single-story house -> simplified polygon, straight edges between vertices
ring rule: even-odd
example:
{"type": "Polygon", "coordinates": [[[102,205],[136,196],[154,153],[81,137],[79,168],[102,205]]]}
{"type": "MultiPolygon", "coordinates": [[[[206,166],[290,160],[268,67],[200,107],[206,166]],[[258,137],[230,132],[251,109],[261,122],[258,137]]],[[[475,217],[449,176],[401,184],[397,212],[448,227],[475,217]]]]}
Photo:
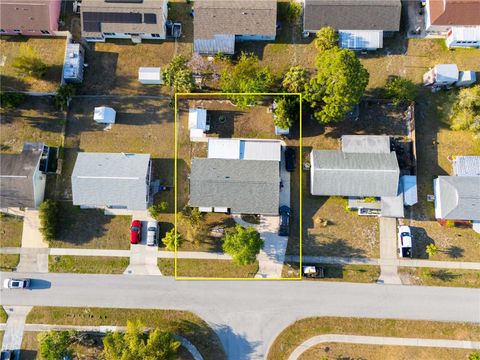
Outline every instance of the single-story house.
{"type": "Polygon", "coordinates": [[[218,53],[233,55],[235,51],[235,41],[274,41],[276,36],[277,14],[277,0],[244,0],[240,1],[212,0],[196,0],[194,10],[194,39],[193,44],[195,52],[202,54],[214,55],[218,53]]]}
{"type": "Polygon", "coordinates": [[[462,27],[458,26],[453,26],[447,33],[446,42],[447,48],[463,47],[467,47],[480,48],[480,26],[462,27]]]}
{"type": "MultiPolygon", "coordinates": [[[[391,217],[403,217],[405,200],[402,185],[399,166],[396,153],[390,150],[390,140],[388,136],[377,136],[350,135],[342,137],[342,150],[312,150],[310,157],[310,191],[312,195],[323,196],[343,196],[348,197],[356,204],[354,208],[379,208],[382,216],[391,217]],[[370,202],[363,202],[362,199],[371,197],[378,198],[377,206],[370,202]]],[[[415,190],[417,186],[409,186],[410,191],[409,196],[409,202],[413,201],[413,194],[410,193],[415,190]]]]}
{"type": "Polygon", "coordinates": [[[86,208],[101,208],[135,210],[146,210],[151,202],[150,193],[150,185],[152,173],[152,166],[149,154],[113,153],[97,153],[79,152],[77,157],[71,178],[72,186],[73,204],[86,208]]]}
{"type": "Polygon", "coordinates": [[[446,35],[453,27],[457,28],[457,31],[462,31],[461,28],[475,28],[480,26],[480,1],[476,0],[427,0],[425,8],[425,25],[427,34],[436,35],[446,35]]]}
{"type": "Polygon", "coordinates": [[[168,12],[167,0],[133,0],[129,1],[121,0],[83,0],[80,9],[81,17],[82,37],[91,42],[104,42],[107,38],[120,39],[132,39],[132,41],[138,43],[143,39],[154,40],[162,40],[166,38],[166,24],[168,12]]]}
{"type": "Polygon", "coordinates": [[[46,158],[48,158],[48,147],[41,143],[25,143],[22,152],[18,154],[0,154],[0,208],[36,208],[43,202],[46,182],[46,158]]]}
{"type": "Polygon", "coordinates": [[[190,193],[189,206],[199,207],[200,211],[207,212],[224,212],[250,214],[278,215],[280,198],[280,175],[281,145],[280,141],[227,139],[208,139],[208,158],[193,158],[190,177],[190,193]]]}
{"type": "Polygon", "coordinates": [[[0,0],[0,35],[13,35],[36,36],[55,36],[59,27],[59,20],[62,0],[38,0],[34,1],[28,0],[0,0]]]}
{"type": "Polygon", "coordinates": [[[68,83],[80,83],[83,81],[84,67],[84,49],[80,44],[76,43],[67,43],[65,55],[63,70],[63,79],[68,83]]]}
{"type": "Polygon", "coordinates": [[[453,161],[453,168],[454,176],[440,176],[434,180],[435,206],[435,217],[440,220],[463,220],[476,222],[480,221],[480,156],[457,156],[453,161]]]}
{"type": "Polygon", "coordinates": [[[357,50],[374,50],[383,47],[383,36],[387,36],[399,31],[400,27],[401,9],[401,0],[396,0],[303,0],[304,13],[303,20],[304,34],[317,33],[321,28],[329,26],[335,28],[339,33],[339,42],[341,47],[357,50]]]}

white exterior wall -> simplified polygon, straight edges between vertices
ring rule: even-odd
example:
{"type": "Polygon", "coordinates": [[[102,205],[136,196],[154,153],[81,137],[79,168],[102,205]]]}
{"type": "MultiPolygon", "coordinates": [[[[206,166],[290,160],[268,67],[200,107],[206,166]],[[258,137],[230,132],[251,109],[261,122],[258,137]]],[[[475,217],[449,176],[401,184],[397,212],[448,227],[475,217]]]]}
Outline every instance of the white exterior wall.
{"type": "Polygon", "coordinates": [[[33,182],[34,198],[35,208],[38,208],[43,201],[44,199],[45,188],[46,182],[46,175],[43,174],[39,169],[39,164],[37,164],[37,167],[34,173],[33,178],[33,182]]]}

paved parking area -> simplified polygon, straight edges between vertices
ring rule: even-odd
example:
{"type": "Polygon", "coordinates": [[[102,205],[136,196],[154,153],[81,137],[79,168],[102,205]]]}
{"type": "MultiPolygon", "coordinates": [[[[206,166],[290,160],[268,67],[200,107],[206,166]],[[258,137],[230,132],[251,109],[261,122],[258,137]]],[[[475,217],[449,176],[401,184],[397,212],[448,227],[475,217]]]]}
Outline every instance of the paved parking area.
{"type": "Polygon", "coordinates": [[[420,4],[420,0],[416,1],[408,0],[410,1],[402,1],[403,8],[406,8],[407,14],[407,19],[406,29],[408,38],[425,38],[425,10],[421,8],[420,4]],[[420,13],[423,12],[423,14],[420,13]]]}

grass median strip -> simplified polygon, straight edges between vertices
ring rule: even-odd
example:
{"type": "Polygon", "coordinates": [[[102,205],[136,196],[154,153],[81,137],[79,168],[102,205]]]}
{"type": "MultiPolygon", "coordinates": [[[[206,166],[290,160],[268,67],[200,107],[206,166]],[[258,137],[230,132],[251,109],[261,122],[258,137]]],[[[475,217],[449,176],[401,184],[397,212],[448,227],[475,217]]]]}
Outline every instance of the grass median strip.
{"type": "Polygon", "coordinates": [[[97,308],[33,307],[27,317],[26,323],[41,324],[56,324],[63,325],[96,326],[106,325],[122,326],[126,325],[127,320],[139,320],[148,327],[157,327],[163,330],[168,331],[186,338],[195,345],[205,359],[209,359],[222,360],[226,359],[221,343],[216,335],[206,322],[196,315],[190,312],[185,311],[163,310],[125,309],[97,308]]]}
{"type": "Polygon", "coordinates": [[[64,256],[49,256],[49,272],[70,273],[87,273],[91,274],[95,273],[108,274],[122,274],[129,265],[129,258],[125,257],[112,257],[90,256],[72,256],[66,255],[64,256]]]}
{"type": "Polygon", "coordinates": [[[18,254],[0,254],[0,270],[3,271],[8,271],[10,272],[14,270],[18,265],[20,259],[20,255],[18,254]]]}
{"type": "Polygon", "coordinates": [[[476,288],[480,288],[480,271],[476,270],[450,269],[426,268],[404,267],[400,267],[398,271],[404,283],[415,285],[432,286],[468,287],[476,288]]]}
{"type": "MultiPolygon", "coordinates": [[[[347,265],[325,264],[315,264],[315,265],[323,268],[325,277],[321,279],[317,279],[315,280],[334,281],[357,282],[364,283],[369,283],[376,282],[380,275],[380,267],[375,265],[347,265]]],[[[283,268],[282,277],[286,278],[299,276],[299,263],[286,263],[283,268]]]]}
{"type": "Polygon", "coordinates": [[[278,360],[287,359],[293,350],[305,341],[315,336],[325,334],[340,334],[393,337],[421,338],[438,339],[465,340],[480,341],[480,325],[471,323],[437,322],[405,320],[337,317],[312,317],[300,320],[294,323],[282,331],[273,343],[269,351],[268,356],[269,360],[278,360]]]}
{"type": "MultiPolygon", "coordinates": [[[[181,259],[177,259],[177,276],[186,277],[233,278],[253,278],[258,270],[258,261],[249,265],[237,265],[231,260],[181,259]]],[[[174,276],[174,259],[158,259],[158,265],[163,275],[168,276],[174,276]]]]}

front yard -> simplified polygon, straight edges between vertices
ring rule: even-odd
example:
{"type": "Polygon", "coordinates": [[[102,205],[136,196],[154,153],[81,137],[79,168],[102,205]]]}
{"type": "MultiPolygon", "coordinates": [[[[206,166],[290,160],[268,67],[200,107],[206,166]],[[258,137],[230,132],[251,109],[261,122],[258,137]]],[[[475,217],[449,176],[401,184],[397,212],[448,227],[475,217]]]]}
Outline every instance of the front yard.
{"type": "MultiPolygon", "coordinates": [[[[214,260],[192,259],[177,259],[177,277],[191,277],[214,278],[253,278],[258,270],[258,261],[249,265],[237,265],[230,260],[214,260]]],[[[160,270],[164,276],[174,276],[174,259],[158,259],[158,265],[160,270]]]]}
{"type": "Polygon", "coordinates": [[[426,286],[439,286],[462,287],[480,288],[480,272],[476,270],[443,269],[433,268],[423,268],[401,267],[399,269],[399,274],[404,284],[408,284],[426,286]]]}
{"type": "Polygon", "coordinates": [[[23,226],[23,219],[20,217],[8,215],[1,213],[0,216],[0,247],[21,247],[22,236],[23,226]]]}
{"type": "Polygon", "coordinates": [[[129,265],[129,257],[112,257],[90,256],[49,256],[49,272],[66,273],[103,274],[122,274],[129,265]]]}
{"type": "Polygon", "coordinates": [[[10,272],[16,270],[16,268],[18,264],[20,259],[20,255],[18,254],[0,254],[0,271],[6,271],[10,272]]]}
{"type": "MultiPolygon", "coordinates": [[[[325,277],[320,279],[310,280],[311,281],[340,281],[349,282],[370,283],[374,283],[378,280],[380,273],[380,267],[372,265],[343,265],[321,264],[314,264],[323,268],[325,277]]],[[[285,263],[282,273],[282,278],[297,278],[300,276],[299,265],[298,263],[285,263]]]]}
{"type": "Polygon", "coordinates": [[[5,57],[5,61],[4,65],[0,67],[0,82],[2,91],[19,91],[42,92],[52,92],[56,90],[60,84],[64,59],[65,47],[65,38],[50,38],[15,36],[1,36],[0,43],[0,53],[5,57]],[[41,59],[48,67],[46,74],[40,79],[36,79],[31,77],[23,77],[18,74],[12,64],[13,60],[20,55],[21,47],[24,44],[35,50],[38,55],[41,59]]]}

